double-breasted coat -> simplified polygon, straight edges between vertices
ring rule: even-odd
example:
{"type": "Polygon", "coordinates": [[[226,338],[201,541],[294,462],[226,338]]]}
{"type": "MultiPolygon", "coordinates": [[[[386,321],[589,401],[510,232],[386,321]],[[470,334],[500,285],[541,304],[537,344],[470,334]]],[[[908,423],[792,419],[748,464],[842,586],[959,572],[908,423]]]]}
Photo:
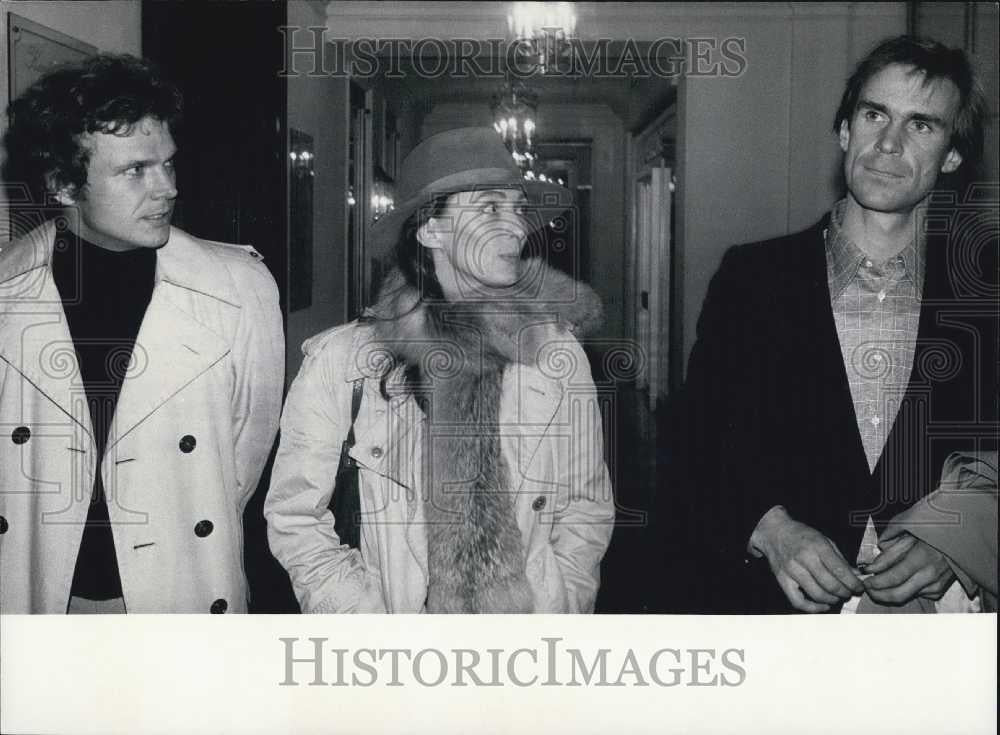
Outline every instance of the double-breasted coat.
{"type": "Polygon", "coordinates": [[[50,222],[0,251],[0,611],[7,613],[65,613],[96,472],[102,473],[127,612],[244,612],[247,608],[247,588],[243,566],[242,512],[258,481],[276,433],[283,380],[283,332],[275,281],[252,249],[203,241],[172,227],[168,242],[157,250],[155,284],[122,385],[104,456],[97,456],[91,421],[70,334],[50,266],[57,226],[50,222]]]}

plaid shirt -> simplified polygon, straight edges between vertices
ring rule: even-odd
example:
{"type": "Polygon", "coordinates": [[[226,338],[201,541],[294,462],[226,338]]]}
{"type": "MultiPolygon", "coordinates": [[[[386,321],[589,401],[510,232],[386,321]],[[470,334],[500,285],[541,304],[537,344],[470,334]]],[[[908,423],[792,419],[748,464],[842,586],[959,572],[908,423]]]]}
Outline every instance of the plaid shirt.
{"type": "MultiPolygon", "coordinates": [[[[924,240],[915,238],[896,256],[883,263],[872,261],[843,233],[841,227],[845,201],[841,200],[833,208],[826,238],[827,273],[835,322],[855,410],[858,428],[870,469],[874,471],[908,384],[912,366],[918,329],[924,271],[924,240]]],[[[970,600],[957,582],[931,607],[938,612],[979,612],[980,597],[970,600]]],[[[857,555],[857,562],[870,562],[878,553],[878,540],[873,523],[870,517],[857,555]]],[[[844,604],[842,613],[855,613],[861,598],[856,596],[844,604]]],[[[928,606],[930,602],[917,600],[908,604],[908,610],[928,606]]]]}
{"type": "MultiPolygon", "coordinates": [[[[825,232],[828,281],[834,318],[853,402],[858,428],[870,470],[874,470],[896,416],[910,377],[918,328],[924,264],[922,242],[911,241],[899,254],[885,262],[876,262],[869,258],[842,232],[842,219],[846,200],[841,200],[832,209],[829,229],[825,232]]],[[[870,562],[877,554],[877,537],[870,517],[856,558],[858,562],[870,562]]],[[[857,597],[845,604],[845,612],[852,612],[858,601],[857,597]]]]}
{"type": "Polygon", "coordinates": [[[827,269],[833,313],[860,434],[870,470],[874,471],[909,381],[914,355],[919,319],[924,266],[923,243],[911,242],[896,256],[883,263],[872,261],[843,232],[841,226],[845,200],[834,205],[826,238],[827,269]]]}

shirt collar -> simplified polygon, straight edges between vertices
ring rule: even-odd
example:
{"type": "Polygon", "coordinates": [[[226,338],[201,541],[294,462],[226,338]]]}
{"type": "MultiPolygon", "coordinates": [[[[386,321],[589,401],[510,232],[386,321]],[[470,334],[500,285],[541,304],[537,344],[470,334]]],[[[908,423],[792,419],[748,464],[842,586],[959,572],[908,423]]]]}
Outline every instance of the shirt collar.
{"type": "MultiPolygon", "coordinates": [[[[829,281],[832,299],[838,298],[856,275],[866,256],[856,243],[845,235],[842,224],[846,202],[846,198],[837,202],[832,208],[828,229],[825,234],[829,281]]],[[[911,241],[896,257],[901,258],[905,274],[917,285],[918,294],[922,289],[925,262],[923,255],[925,239],[921,236],[911,241]]]]}

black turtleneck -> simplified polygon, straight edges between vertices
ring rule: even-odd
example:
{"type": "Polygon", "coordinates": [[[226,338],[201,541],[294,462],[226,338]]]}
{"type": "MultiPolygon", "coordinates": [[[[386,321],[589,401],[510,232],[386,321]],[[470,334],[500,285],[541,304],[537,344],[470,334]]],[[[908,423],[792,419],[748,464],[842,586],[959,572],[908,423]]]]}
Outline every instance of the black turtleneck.
{"type": "Polygon", "coordinates": [[[123,252],[109,251],[79,237],[57,238],[52,260],[52,270],[74,344],[92,423],[97,451],[97,468],[91,502],[74,573],[71,595],[97,600],[110,599],[123,596],[100,467],[126,368],[131,360],[133,346],[153,291],[156,262],[156,250],[142,247],[123,252]]]}

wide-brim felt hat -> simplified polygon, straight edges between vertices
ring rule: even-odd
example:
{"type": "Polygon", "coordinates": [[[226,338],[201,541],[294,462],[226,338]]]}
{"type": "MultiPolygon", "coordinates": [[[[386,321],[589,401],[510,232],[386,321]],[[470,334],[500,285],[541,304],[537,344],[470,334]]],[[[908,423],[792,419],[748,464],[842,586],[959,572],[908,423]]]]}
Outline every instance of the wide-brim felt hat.
{"type": "Polygon", "coordinates": [[[525,180],[509,152],[494,129],[486,127],[469,127],[444,131],[421,141],[403,161],[398,178],[395,208],[381,217],[373,226],[371,254],[378,258],[386,256],[399,239],[403,225],[412,214],[438,197],[462,191],[472,191],[499,188],[522,188],[529,203],[525,217],[531,229],[539,229],[572,206],[573,196],[567,188],[548,182],[525,180]]]}

